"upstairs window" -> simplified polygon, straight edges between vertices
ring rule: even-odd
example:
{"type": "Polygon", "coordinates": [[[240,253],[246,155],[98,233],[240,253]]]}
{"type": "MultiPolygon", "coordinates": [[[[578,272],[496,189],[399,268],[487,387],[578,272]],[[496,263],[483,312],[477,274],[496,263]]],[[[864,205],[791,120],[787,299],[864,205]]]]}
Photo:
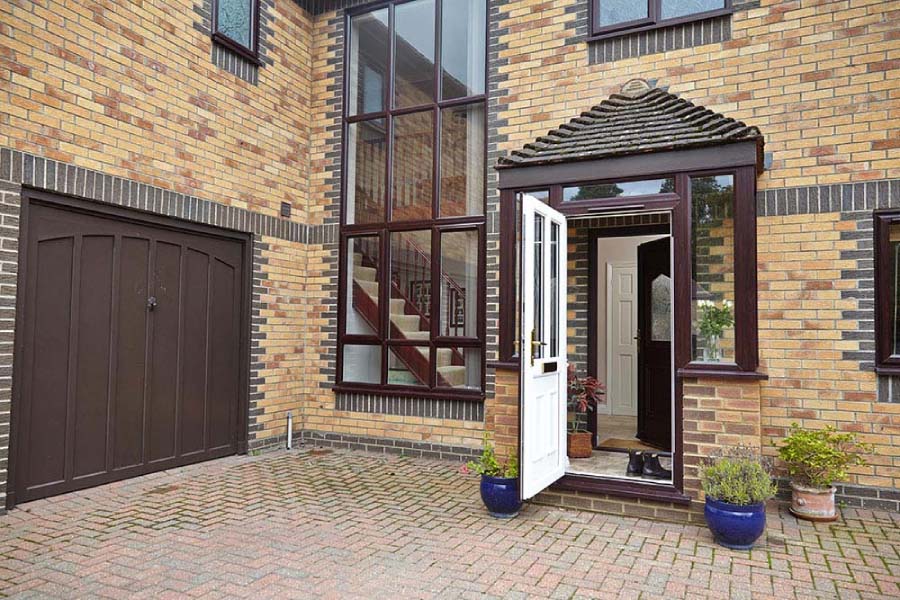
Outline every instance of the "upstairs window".
{"type": "Polygon", "coordinates": [[[603,36],[628,30],[645,30],[691,20],[696,20],[724,14],[731,9],[731,0],[592,0],[592,33],[597,36],[603,36]]]}
{"type": "Polygon", "coordinates": [[[258,57],[258,0],[213,0],[213,39],[217,42],[248,59],[256,61],[258,57]]]}
{"type": "Polygon", "coordinates": [[[370,9],[349,10],[346,57],[347,87],[344,108],[344,174],[341,243],[337,388],[344,390],[435,397],[482,397],[484,380],[485,192],[485,123],[486,0],[413,0],[370,9]]]}
{"type": "Polygon", "coordinates": [[[890,375],[900,375],[900,211],[889,210],[875,212],[875,268],[876,316],[875,322],[876,340],[876,370],[880,373],[890,375]]]}

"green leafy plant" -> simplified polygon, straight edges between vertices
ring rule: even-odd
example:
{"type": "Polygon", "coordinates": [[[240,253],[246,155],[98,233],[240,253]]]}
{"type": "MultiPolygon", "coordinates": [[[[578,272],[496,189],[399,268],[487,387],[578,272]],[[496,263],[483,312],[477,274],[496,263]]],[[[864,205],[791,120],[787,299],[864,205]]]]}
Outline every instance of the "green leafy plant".
{"type": "Polygon", "coordinates": [[[494,446],[490,443],[485,433],[482,453],[478,460],[468,462],[461,470],[465,473],[472,473],[492,477],[514,478],[518,476],[518,464],[517,457],[514,453],[509,456],[504,464],[497,458],[494,446]]]}
{"type": "Polygon", "coordinates": [[[722,305],[718,306],[713,302],[706,300],[698,302],[700,317],[698,327],[700,336],[707,340],[711,340],[715,338],[721,338],[725,330],[734,325],[734,317],[732,309],[732,303],[727,300],[723,301],[722,305]]]}
{"type": "Polygon", "coordinates": [[[567,376],[567,411],[573,414],[573,418],[569,420],[568,429],[570,433],[574,433],[587,431],[585,423],[578,420],[577,413],[584,413],[595,411],[600,399],[605,393],[605,386],[595,378],[590,376],[582,378],[578,378],[574,365],[569,365],[567,376]]]}
{"type": "Polygon", "coordinates": [[[789,474],[794,481],[799,484],[822,489],[831,487],[834,482],[847,480],[849,467],[868,465],[863,454],[874,452],[874,446],[859,441],[856,433],[840,433],[832,426],[816,430],[805,430],[796,423],[792,423],[790,430],[790,435],[784,439],[782,446],[778,447],[779,457],[786,463],[789,474]]]}
{"type": "Polygon", "coordinates": [[[777,488],[765,463],[753,449],[740,446],[726,450],[722,454],[706,459],[701,468],[700,476],[702,487],[707,495],[720,501],[735,505],[746,506],[766,501],[775,495],[777,488]]]}

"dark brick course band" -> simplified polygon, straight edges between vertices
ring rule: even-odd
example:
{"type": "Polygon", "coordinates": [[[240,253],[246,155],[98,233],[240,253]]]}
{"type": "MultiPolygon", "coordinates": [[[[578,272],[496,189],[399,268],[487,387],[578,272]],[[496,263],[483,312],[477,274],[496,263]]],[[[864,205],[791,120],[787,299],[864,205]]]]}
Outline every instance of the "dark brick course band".
{"type": "Polygon", "coordinates": [[[675,50],[722,42],[731,39],[731,14],[718,17],[641,32],[632,33],[588,43],[589,64],[598,64],[675,50]]]}
{"type": "Polygon", "coordinates": [[[782,216],[836,212],[870,211],[875,209],[900,206],[900,179],[867,182],[774,189],[757,192],[757,216],[782,216]]]}
{"type": "Polygon", "coordinates": [[[450,446],[425,442],[418,442],[385,438],[367,437],[345,434],[306,430],[295,433],[295,438],[304,444],[312,446],[338,448],[414,457],[456,461],[462,462],[476,457],[482,453],[480,449],[461,446],[450,446]]]}
{"type": "Polygon", "coordinates": [[[335,404],[335,410],[342,411],[396,415],[480,422],[484,422],[484,405],[482,401],[451,399],[437,399],[390,397],[362,394],[337,394],[335,404]]]}

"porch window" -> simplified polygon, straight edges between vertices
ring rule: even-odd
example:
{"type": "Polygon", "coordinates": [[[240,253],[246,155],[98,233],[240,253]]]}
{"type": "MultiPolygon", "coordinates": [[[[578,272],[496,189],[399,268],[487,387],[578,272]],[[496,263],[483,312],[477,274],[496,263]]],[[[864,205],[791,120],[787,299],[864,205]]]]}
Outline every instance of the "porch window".
{"type": "Polygon", "coordinates": [[[258,0],[213,0],[213,39],[218,42],[248,59],[256,61],[258,56],[258,30],[259,26],[258,9],[258,0]]]}
{"type": "Polygon", "coordinates": [[[339,316],[338,387],[388,390],[421,395],[482,395],[484,375],[485,94],[486,1],[472,0],[451,3],[440,0],[415,0],[390,4],[374,10],[351,10],[348,17],[347,80],[344,121],[345,178],[342,205],[339,316]]]}
{"type": "Polygon", "coordinates": [[[900,375],[900,211],[892,210],[875,212],[875,231],[876,271],[875,275],[876,297],[876,318],[875,322],[876,340],[876,370],[880,373],[892,375],[900,375]]]}
{"type": "Polygon", "coordinates": [[[727,13],[731,8],[732,0],[591,0],[592,19],[592,34],[599,36],[615,33],[616,34],[629,30],[644,30],[690,20],[698,20],[727,13]]]}

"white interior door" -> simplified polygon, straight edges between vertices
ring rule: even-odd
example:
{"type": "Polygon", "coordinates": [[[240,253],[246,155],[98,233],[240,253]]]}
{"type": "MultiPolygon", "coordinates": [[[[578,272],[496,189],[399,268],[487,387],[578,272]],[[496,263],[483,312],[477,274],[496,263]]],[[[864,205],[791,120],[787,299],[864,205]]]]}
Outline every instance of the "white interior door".
{"type": "Polygon", "coordinates": [[[636,340],[638,307],[637,302],[637,266],[635,262],[607,262],[607,313],[606,317],[608,401],[611,415],[637,416],[637,344],[636,340]]]}
{"type": "Polygon", "coordinates": [[[522,250],[521,376],[521,475],[522,497],[529,499],[564,475],[566,464],[566,391],[567,377],[566,342],[566,221],[565,216],[525,193],[522,202],[522,250]]]}

